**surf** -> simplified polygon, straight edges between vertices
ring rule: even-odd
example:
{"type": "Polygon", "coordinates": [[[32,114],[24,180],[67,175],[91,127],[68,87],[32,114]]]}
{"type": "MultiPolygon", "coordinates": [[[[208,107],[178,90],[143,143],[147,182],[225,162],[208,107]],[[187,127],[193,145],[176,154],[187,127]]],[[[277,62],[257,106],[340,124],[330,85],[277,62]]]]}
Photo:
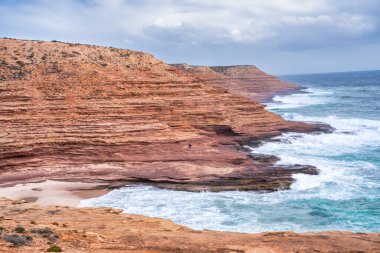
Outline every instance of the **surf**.
{"type": "MultiPolygon", "coordinates": [[[[117,189],[101,197],[82,201],[80,206],[107,206],[121,208],[126,212],[170,219],[177,223],[197,229],[209,229],[225,231],[248,232],[278,231],[289,230],[299,232],[312,231],[341,230],[377,232],[380,226],[380,155],[380,116],[370,110],[377,104],[366,107],[361,105],[369,102],[365,84],[358,84],[351,73],[345,78],[340,76],[304,76],[294,79],[306,87],[296,94],[275,96],[271,102],[266,105],[267,109],[275,112],[290,120],[312,122],[322,122],[330,125],[337,130],[329,134],[312,134],[286,133],[258,147],[249,147],[253,153],[277,155],[280,159],[279,164],[307,164],[316,166],[319,170],[319,175],[297,174],[293,176],[295,181],[289,190],[265,193],[230,191],[232,192],[189,192],[165,190],[149,186],[134,186],[117,189]],[[344,103],[353,104],[354,100],[355,106],[351,108],[344,107],[344,103]]],[[[380,91],[380,86],[373,86],[373,80],[369,80],[374,95],[380,91]]],[[[371,97],[372,104],[378,102],[371,97]]],[[[366,80],[362,76],[357,80],[366,80]]]]}

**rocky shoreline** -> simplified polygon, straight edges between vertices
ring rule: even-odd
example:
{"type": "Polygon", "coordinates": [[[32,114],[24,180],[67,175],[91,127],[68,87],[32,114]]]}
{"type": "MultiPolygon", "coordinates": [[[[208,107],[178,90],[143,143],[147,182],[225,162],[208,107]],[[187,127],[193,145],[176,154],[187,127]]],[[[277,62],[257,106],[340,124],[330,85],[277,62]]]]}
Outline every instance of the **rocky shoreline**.
{"type": "Polygon", "coordinates": [[[269,253],[280,253],[297,252],[301,253],[316,252],[368,252],[375,253],[380,251],[380,238],[378,233],[323,232],[316,233],[273,232],[254,234],[250,234],[210,231],[206,230],[200,231],[190,229],[167,220],[146,217],[138,215],[122,214],[120,209],[104,208],[73,208],[61,206],[49,206],[43,207],[21,201],[13,201],[0,198],[0,238],[0,251],[12,253],[19,252],[45,252],[54,245],[65,252],[137,252],[141,253],[166,252],[200,252],[269,253]]]}
{"type": "MultiPolygon", "coordinates": [[[[317,133],[334,131],[331,127],[322,124],[287,121],[275,114],[267,111],[258,101],[264,101],[276,94],[296,87],[266,74],[253,66],[211,67],[166,64],[145,53],[113,48],[55,42],[30,41],[9,39],[0,39],[0,188],[49,180],[88,183],[96,190],[116,188],[131,184],[146,184],[168,189],[191,191],[215,191],[238,190],[272,191],[288,189],[293,182],[292,173],[318,174],[318,169],[307,165],[279,166],[275,156],[250,154],[243,146],[254,146],[286,132],[317,133]]],[[[48,250],[46,245],[58,244],[67,252],[304,252],[364,252],[377,252],[379,248],[379,234],[336,232],[298,234],[289,232],[254,234],[244,234],[193,230],[167,221],[139,216],[120,214],[121,210],[90,208],[79,209],[60,206],[43,207],[30,203],[0,199],[0,252],[39,252],[48,250]],[[46,234],[34,233],[47,226],[46,234]],[[23,242],[18,246],[13,239],[23,242]]],[[[32,202],[36,197],[23,199],[32,202]]]]}
{"type": "Polygon", "coordinates": [[[1,123],[0,142],[0,186],[48,180],[76,180],[82,182],[101,182],[113,187],[129,183],[144,183],[172,189],[190,190],[269,190],[287,189],[292,182],[291,173],[317,173],[316,169],[297,165],[290,169],[254,159],[241,149],[241,145],[255,143],[288,132],[309,132],[332,131],[325,125],[287,121],[275,114],[265,110],[264,106],[254,101],[272,95],[276,92],[295,87],[263,72],[252,66],[217,67],[195,72],[188,69],[182,70],[164,63],[145,53],[119,49],[53,42],[29,41],[0,39],[1,60],[0,65],[0,119],[1,123]]]}

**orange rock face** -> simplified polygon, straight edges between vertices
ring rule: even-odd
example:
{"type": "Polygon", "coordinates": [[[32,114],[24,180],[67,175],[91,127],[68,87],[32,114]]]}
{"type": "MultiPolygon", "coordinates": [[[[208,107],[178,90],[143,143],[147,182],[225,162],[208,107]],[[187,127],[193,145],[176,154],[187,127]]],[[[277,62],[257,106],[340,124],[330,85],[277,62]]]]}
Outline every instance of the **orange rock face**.
{"type": "Polygon", "coordinates": [[[121,214],[121,210],[108,208],[72,208],[55,206],[43,207],[18,201],[11,201],[0,197],[0,252],[46,252],[52,245],[56,245],[66,252],[141,252],[184,252],[205,253],[211,252],[282,253],[297,252],[301,253],[318,252],[364,252],[373,253],[380,252],[380,238],[378,233],[323,232],[319,233],[311,233],[275,232],[255,234],[248,234],[208,231],[199,231],[175,224],[166,220],[146,217],[138,215],[129,215],[121,214]],[[12,242],[23,242],[20,246],[14,247],[12,242]],[[26,231],[17,234],[21,227],[26,231]],[[14,240],[15,235],[19,240],[14,240]]]}
{"type": "MultiPolygon", "coordinates": [[[[277,115],[268,111],[253,99],[262,101],[277,92],[294,87],[251,67],[212,67],[170,66],[148,54],[120,49],[62,43],[0,39],[0,186],[48,179],[82,181],[99,181],[109,186],[116,186],[138,182],[166,188],[195,191],[204,190],[275,190],[288,187],[292,182],[291,173],[317,173],[316,168],[309,166],[292,166],[287,168],[276,165],[277,157],[265,155],[250,155],[240,146],[246,144],[256,145],[261,141],[288,131],[308,132],[331,130],[325,126],[286,121],[277,115]]],[[[311,233],[300,234],[289,232],[246,234],[193,230],[165,220],[122,214],[120,210],[105,208],[74,208],[54,206],[46,207],[0,198],[0,252],[46,252],[54,243],[67,252],[252,252],[261,253],[308,252],[379,252],[379,234],[339,232],[311,233]]]]}
{"type": "Polygon", "coordinates": [[[214,66],[210,67],[202,66],[192,66],[185,64],[173,64],[172,66],[190,73],[192,73],[207,84],[225,89],[234,94],[237,94],[260,102],[268,100],[274,95],[280,92],[288,92],[299,88],[295,85],[281,80],[276,77],[267,74],[255,66],[214,66]]]}
{"type": "MultiPolygon", "coordinates": [[[[298,131],[305,132],[321,129],[318,125],[286,121],[276,114],[266,111],[263,105],[241,96],[248,79],[242,80],[240,88],[226,90],[224,86],[231,80],[228,76],[242,75],[246,70],[215,68],[210,73],[223,78],[208,79],[170,66],[148,54],[129,50],[64,43],[0,39],[0,185],[51,179],[89,181],[101,181],[119,185],[131,182],[140,182],[152,184],[162,187],[189,190],[228,190],[233,189],[256,190],[272,190],[289,187],[292,181],[291,174],[295,172],[316,173],[316,168],[306,167],[288,169],[277,166],[273,163],[253,159],[240,149],[240,144],[260,140],[278,135],[285,131],[298,131]]],[[[273,89],[265,88],[259,97],[266,97],[273,89]]],[[[257,69],[257,84],[264,74],[257,69]]],[[[271,77],[266,77],[274,83],[279,81],[271,77]]],[[[276,83],[284,89],[283,82],[276,83]]],[[[255,94],[260,94],[257,87],[255,94]]]]}

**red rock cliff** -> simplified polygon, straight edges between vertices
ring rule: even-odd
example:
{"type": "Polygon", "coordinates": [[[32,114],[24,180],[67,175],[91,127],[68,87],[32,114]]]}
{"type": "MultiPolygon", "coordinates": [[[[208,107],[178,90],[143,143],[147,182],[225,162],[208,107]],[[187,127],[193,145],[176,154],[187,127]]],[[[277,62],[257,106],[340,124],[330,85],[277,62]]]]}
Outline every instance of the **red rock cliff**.
{"type": "Polygon", "coordinates": [[[245,65],[235,66],[213,66],[209,67],[203,66],[193,66],[185,64],[173,64],[172,66],[194,74],[201,80],[207,84],[226,89],[232,93],[236,94],[261,102],[270,99],[276,93],[298,89],[296,85],[283,81],[274,76],[269,75],[256,67],[256,66],[245,65]]]}
{"type": "MultiPolygon", "coordinates": [[[[250,86],[245,78],[237,89],[223,89],[237,74],[242,76],[242,69],[213,67],[210,71],[215,77],[214,79],[201,78],[197,75],[176,69],[146,53],[112,48],[54,42],[26,41],[0,38],[0,184],[52,179],[63,179],[87,181],[126,182],[144,182],[164,187],[191,190],[209,189],[214,190],[242,189],[253,190],[271,190],[288,187],[292,181],[291,172],[315,173],[315,169],[308,167],[285,169],[273,164],[275,159],[251,158],[239,148],[239,143],[258,140],[278,135],[285,131],[314,131],[318,126],[286,121],[274,113],[266,111],[262,105],[236,94],[246,93],[244,85],[250,86]],[[223,76],[219,82],[217,76],[223,76]]],[[[249,76],[250,80],[257,79],[255,86],[259,87],[260,77],[249,76]]]]}

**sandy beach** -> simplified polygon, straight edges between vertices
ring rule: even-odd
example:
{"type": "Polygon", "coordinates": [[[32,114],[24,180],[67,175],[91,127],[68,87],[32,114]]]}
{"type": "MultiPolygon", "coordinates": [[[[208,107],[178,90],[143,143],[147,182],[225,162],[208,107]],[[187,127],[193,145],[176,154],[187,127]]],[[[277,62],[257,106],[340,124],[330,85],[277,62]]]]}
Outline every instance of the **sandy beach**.
{"type": "Polygon", "coordinates": [[[77,207],[82,199],[87,199],[97,197],[105,194],[109,191],[100,184],[92,183],[70,182],[48,180],[42,182],[22,184],[18,184],[10,187],[0,187],[0,197],[5,197],[14,200],[23,200],[27,202],[34,202],[41,205],[59,205],[64,206],[77,207]]]}

